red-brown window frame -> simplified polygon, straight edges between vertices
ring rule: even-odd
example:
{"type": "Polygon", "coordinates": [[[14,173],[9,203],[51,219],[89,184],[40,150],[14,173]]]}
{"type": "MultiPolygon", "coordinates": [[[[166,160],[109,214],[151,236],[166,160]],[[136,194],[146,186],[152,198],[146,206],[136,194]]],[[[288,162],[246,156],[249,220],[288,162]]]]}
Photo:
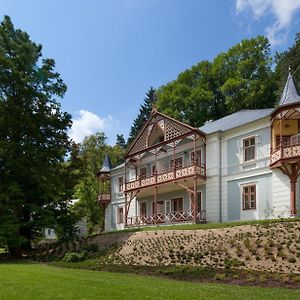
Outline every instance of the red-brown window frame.
{"type": "Polygon", "coordinates": [[[242,200],[243,210],[255,210],[256,208],[257,195],[256,190],[256,184],[251,184],[247,185],[243,185],[242,188],[242,200]],[[247,209],[245,204],[246,203],[245,198],[246,194],[248,197],[249,206],[247,209]],[[254,195],[254,205],[252,208],[251,205],[251,195],[254,195]],[[251,188],[254,188],[254,192],[251,192],[251,188]],[[245,192],[246,187],[248,190],[248,192],[245,192]]]}

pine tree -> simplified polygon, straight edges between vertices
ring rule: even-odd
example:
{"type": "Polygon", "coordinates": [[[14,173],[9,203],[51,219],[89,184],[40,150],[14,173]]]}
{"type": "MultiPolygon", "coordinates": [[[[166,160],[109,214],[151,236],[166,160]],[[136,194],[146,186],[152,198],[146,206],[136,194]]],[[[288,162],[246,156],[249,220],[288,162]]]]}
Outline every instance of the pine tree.
{"type": "Polygon", "coordinates": [[[149,118],[153,107],[156,102],[156,90],[152,87],[150,87],[150,88],[146,94],[146,96],[143,103],[140,108],[138,115],[134,121],[130,131],[129,136],[127,143],[127,146],[129,146],[141,129],[145,123],[149,118]]]}
{"type": "Polygon", "coordinates": [[[276,77],[278,90],[277,91],[277,98],[279,99],[281,95],[285,85],[289,70],[290,70],[297,85],[300,89],[300,31],[296,36],[294,44],[287,50],[282,53],[276,53],[275,57],[277,64],[275,70],[276,77]]]}
{"type": "Polygon", "coordinates": [[[122,148],[123,149],[127,148],[126,147],[126,142],[124,137],[123,134],[117,134],[116,141],[116,145],[122,148]]]}

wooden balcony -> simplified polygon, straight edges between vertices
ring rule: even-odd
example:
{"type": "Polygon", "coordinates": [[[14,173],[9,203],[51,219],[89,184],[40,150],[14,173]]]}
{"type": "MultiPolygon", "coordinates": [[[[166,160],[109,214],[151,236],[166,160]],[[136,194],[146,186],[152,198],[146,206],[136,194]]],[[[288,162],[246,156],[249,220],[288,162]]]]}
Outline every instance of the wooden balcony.
{"type": "Polygon", "coordinates": [[[102,194],[98,195],[98,199],[97,199],[99,204],[102,206],[106,207],[110,202],[111,200],[111,194],[109,193],[105,194],[102,194]]]}
{"type": "Polygon", "coordinates": [[[147,226],[152,225],[159,225],[176,223],[193,222],[196,220],[197,223],[206,223],[206,211],[204,210],[198,210],[196,214],[196,219],[192,210],[183,210],[181,211],[177,211],[166,213],[161,213],[154,215],[144,216],[140,216],[128,217],[127,220],[127,227],[147,226]]]}
{"type": "Polygon", "coordinates": [[[194,163],[179,167],[175,167],[168,170],[161,171],[154,175],[148,176],[141,178],[128,181],[125,185],[125,192],[127,192],[135,190],[165,183],[172,182],[179,179],[182,179],[194,176],[198,176],[204,178],[206,177],[206,168],[205,164],[199,164],[194,163]]]}
{"type": "Polygon", "coordinates": [[[293,161],[300,160],[300,139],[291,139],[291,140],[284,142],[281,143],[271,150],[270,159],[270,166],[273,167],[282,161],[293,161]]]}

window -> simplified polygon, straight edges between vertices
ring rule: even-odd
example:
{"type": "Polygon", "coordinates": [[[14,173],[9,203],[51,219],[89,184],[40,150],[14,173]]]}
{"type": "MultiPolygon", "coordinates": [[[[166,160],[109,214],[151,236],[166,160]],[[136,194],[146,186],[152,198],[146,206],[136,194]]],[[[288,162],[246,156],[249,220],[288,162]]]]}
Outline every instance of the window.
{"type": "MultiPolygon", "coordinates": [[[[176,158],[175,161],[175,167],[177,168],[178,168],[182,167],[183,163],[183,161],[182,157],[178,157],[180,158],[176,158]]],[[[174,166],[174,160],[171,160],[171,168],[173,168],[174,166]]]]}
{"type": "Polygon", "coordinates": [[[118,186],[119,192],[123,192],[124,190],[124,182],[123,177],[124,176],[118,178],[118,186]]]}
{"type": "Polygon", "coordinates": [[[144,166],[143,168],[140,168],[140,177],[141,179],[146,178],[147,174],[147,170],[144,166]]]}
{"type": "Polygon", "coordinates": [[[152,165],[152,175],[155,175],[156,173],[156,166],[154,165],[152,165]]]}
{"type": "Polygon", "coordinates": [[[247,210],[256,209],[256,185],[250,185],[246,186],[243,186],[242,196],[243,202],[243,210],[247,210]]]}
{"type": "Polygon", "coordinates": [[[123,207],[119,207],[118,209],[117,207],[117,222],[118,224],[122,224],[124,222],[123,207]]]}
{"type": "Polygon", "coordinates": [[[289,136],[282,136],[282,141],[280,141],[280,136],[276,136],[276,146],[280,145],[281,144],[284,146],[288,146],[290,143],[291,137],[289,136]]]}
{"type": "Polygon", "coordinates": [[[201,165],[201,150],[196,150],[196,162],[195,160],[195,153],[193,152],[191,152],[191,162],[193,163],[197,162],[196,163],[197,165],[201,165]]]}
{"type": "Polygon", "coordinates": [[[251,137],[246,139],[244,139],[243,142],[244,162],[249,161],[255,159],[255,137],[251,137]]]}

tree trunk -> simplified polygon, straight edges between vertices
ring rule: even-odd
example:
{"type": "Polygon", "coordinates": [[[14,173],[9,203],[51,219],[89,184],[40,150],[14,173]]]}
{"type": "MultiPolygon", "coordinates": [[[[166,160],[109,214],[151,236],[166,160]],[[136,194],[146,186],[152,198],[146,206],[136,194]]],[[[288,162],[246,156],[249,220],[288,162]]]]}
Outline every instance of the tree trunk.
{"type": "Polygon", "coordinates": [[[11,257],[11,258],[16,259],[21,259],[22,257],[22,251],[21,246],[16,246],[18,247],[9,247],[9,253],[11,257]]]}

